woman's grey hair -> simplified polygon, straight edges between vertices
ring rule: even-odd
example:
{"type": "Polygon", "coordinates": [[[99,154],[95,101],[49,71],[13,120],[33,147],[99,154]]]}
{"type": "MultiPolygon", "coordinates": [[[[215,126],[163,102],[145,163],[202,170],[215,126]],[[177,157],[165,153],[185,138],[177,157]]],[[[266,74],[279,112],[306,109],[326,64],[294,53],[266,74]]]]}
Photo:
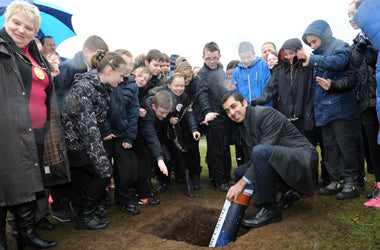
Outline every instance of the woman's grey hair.
{"type": "Polygon", "coordinates": [[[14,1],[9,5],[7,6],[5,14],[5,22],[6,22],[14,15],[18,13],[21,13],[25,15],[29,21],[31,21],[34,25],[35,36],[36,35],[40,27],[41,22],[41,18],[39,9],[35,6],[25,1],[14,1]]]}

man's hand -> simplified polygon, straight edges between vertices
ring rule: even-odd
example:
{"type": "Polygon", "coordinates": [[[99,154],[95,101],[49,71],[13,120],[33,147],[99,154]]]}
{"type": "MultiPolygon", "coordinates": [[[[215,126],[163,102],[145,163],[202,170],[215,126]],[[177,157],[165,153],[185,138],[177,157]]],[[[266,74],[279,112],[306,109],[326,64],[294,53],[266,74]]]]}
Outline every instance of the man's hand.
{"type": "Polygon", "coordinates": [[[232,202],[232,201],[237,202],[237,197],[243,192],[244,188],[247,183],[242,177],[235,185],[231,186],[228,192],[227,191],[226,199],[227,199],[232,202]]]}
{"type": "Polygon", "coordinates": [[[159,159],[158,162],[158,166],[160,170],[164,175],[168,176],[168,170],[165,163],[162,159],[159,159]]]}

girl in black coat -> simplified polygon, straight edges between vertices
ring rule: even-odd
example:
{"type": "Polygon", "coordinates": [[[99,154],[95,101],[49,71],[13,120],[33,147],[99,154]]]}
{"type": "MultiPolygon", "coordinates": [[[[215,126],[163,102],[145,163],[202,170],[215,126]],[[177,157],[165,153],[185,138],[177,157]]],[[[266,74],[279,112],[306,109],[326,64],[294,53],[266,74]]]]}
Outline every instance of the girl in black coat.
{"type": "Polygon", "coordinates": [[[170,115],[170,122],[168,130],[168,138],[175,146],[172,151],[180,167],[180,170],[184,179],[184,192],[189,197],[194,197],[193,187],[189,177],[195,174],[197,166],[192,166],[190,160],[192,155],[188,153],[193,140],[197,141],[200,139],[200,135],[191,104],[191,101],[185,92],[185,78],[183,75],[176,73],[168,82],[168,87],[171,91],[173,98],[173,107],[172,112],[170,115]]]}
{"type": "Polygon", "coordinates": [[[110,222],[101,219],[94,213],[112,174],[112,168],[106,151],[103,145],[100,129],[105,122],[110,102],[111,87],[117,87],[119,83],[123,81],[123,76],[126,69],[126,64],[120,55],[112,52],[106,53],[103,51],[99,51],[92,59],[92,64],[95,68],[83,74],[77,74],[75,78],[74,83],[65,99],[62,111],[62,118],[69,155],[72,178],[73,197],[72,201],[73,205],[79,206],[78,217],[75,228],[80,229],[92,229],[92,230],[105,228],[110,222]]]}
{"type": "MultiPolygon", "coordinates": [[[[168,150],[171,165],[172,167],[174,162],[178,167],[178,171],[180,171],[180,175],[184,177],[184,192],[189,197],[194,197],[194,193],[192,184],[190,180],[190,171],[192,176],[194,171],[194,170],[190,160],[192,156],[189,152],[190,144],[192,140],[198,141],[200,138],[200,133],[198,132],[198,128],[192,108],[190,99],[185,92],[185,77],[181,74],[176,73],[167,79],[168,85],[162,88],[168,90],[169,90],[172,95],[173,105],[172,111],[170,112],[168,122],[166,127],[162,127],[166,130],[167,139],[164,143],[168,150]]],[[[162,184],[159,189],[160,192],[164,192],[169,181],[169,177],[161,178],[162,184]]]]}
{"type": "MultiPolygon", "coordinates": [[[[195,118],[197,124],[199,125],[202,120],[201,115],[199,102],[196,94],[196,90],[198,81],[196,75],[193,75],[192,67],[185,57],[179,57],[176,62],[175,72],[184,75],[185,81],[185,92],[191,100],[191,104],[192,108],[195,118]]],[[[187,154],[191,155],[190,160],[189,158],[188,164],[192,166],[191,176],[190,176],[193,186],[194,190],[200,189],[201,182],[200,181],[200,175],[202,171],[200,154],[199,151],[199,140],[190,140],[189,147],[187,154]]],[[[200,133],[204,134],[201,126],[198,126],[200,133]]]]}

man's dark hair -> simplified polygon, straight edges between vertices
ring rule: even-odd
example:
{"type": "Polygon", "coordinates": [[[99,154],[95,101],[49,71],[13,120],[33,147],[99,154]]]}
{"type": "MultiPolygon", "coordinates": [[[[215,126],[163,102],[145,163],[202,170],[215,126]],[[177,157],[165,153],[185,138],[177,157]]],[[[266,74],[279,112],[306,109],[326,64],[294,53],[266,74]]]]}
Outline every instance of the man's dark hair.
{"type": "Polygon", "coordinates": [[[262,46],[262,47],[268,44],[270,44],[275,48],[273,49],[277,50],[276,47],[276,45],[272,42],[265,42],[262,46]]]}
{"type": "Polygon", "coordinates": [[[221,105],[223,105],[231,96],[234,97],[235,100],[240,102],[243,103],[244,97],[241,93],[237,91],[232,91],[234,92],[229,92],[224,95],[221,100],[221,105]]]}
{"type": "Polygon", "coordinates": [[[40,41],[43,46],[44,44],[46,39],[50,39],[49,38],[54,40],[52,36],[45,36],[41,38],[40,41]]]}

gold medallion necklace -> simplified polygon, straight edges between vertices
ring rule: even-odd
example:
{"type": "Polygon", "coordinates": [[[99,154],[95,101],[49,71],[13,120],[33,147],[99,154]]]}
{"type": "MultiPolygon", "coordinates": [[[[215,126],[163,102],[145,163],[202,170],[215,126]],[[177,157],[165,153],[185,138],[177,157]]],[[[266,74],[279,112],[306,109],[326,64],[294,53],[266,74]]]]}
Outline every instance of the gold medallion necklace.
{"type": "Polygon", "coordinates": [[[21,54],[16,51],[12,50],[15,54],[16,54],[26,63],[30,65],[34,66],[33,71],[35,75],[38,79],[43,80],[45,79],[45,75],[43,71],[43,70],[47,70],[47,68],[44,68],[40,66],[33,63],[32,61],[30,62],[26,60],[25,59],[21,54]]]}

